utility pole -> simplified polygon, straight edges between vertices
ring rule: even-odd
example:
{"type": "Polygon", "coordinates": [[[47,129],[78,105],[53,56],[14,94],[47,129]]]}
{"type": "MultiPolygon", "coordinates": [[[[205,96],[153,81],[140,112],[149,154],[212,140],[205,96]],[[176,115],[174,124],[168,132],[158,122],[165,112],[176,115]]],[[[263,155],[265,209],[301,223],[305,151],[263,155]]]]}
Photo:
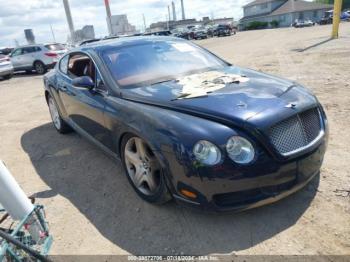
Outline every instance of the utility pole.
{"type": "Polygon", "coordinates": [[[144,30],[145,33],[146,31],[146,27],[147,29],[146,25],[146,21],[145,16],[146,15],[142,14],[143,18],[144,30]]]}
{"type": "Polygon", "coordinates": [[[53,29],[52,25],[50,23],[50,27],[53,39],[54,43],[56,43],[56,41],[53,29]]]}
{"type": "Polygon", "coordinates": [[[170,10],[170,6],[168,4],[167,8],[168,6],[168,12],[169,22],[171,19],[170,10]]]}
{"type": "Polygon", "coordinates": [[[183,0],[181,0],[181,4],[182,16],[182,20],[185,20],[186,19],[185,15],[185,11],[184,4],[183,0]]]}
{"type": "Polygon", "coordinates": [[[172,2],[172,7],[173,17],[173,21],[177,21],[176,13],[175,4],[173,0],[172,2]]]}
{"type": "Polygon", "coordinates": [[[332,39],[335,39],[339,37],[339,28],[340,18],[341,14],[342,0],[335,0],[334,3],[333,19],[332,36],[331,34],[332,39]]]}
{"type": "Polygon", "coordinates": [[[75,42],[75,38],[74,27],[71,13],[70,8],[68,1],[69,0],[63,0],[64,7],[66,15],[69,28],[71,37],[72,44],[73,43],[75,42]]]}
{"type": "Polygon", "coordinates": [[[169,30],[169,18],[166,14],[167,27],[168,32],[169,30]]]}
{"type": "Polygon", "coordinates": [[[111,12],[109,2],[109,0],[104,0],[106,11],[106,17],[108,30],[109,36],[112,36],[113,32],[112,31],[111,16],[111,12]]]}

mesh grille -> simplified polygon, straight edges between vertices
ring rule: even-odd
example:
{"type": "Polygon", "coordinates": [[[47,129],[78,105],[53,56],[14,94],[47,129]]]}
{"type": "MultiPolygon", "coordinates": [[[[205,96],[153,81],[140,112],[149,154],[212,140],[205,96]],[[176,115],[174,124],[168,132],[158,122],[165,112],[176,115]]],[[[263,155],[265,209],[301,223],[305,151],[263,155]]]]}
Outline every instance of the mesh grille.
{"type": "Polygon", "coordinates": [[[280,122],[272,127],[270,129],[269,133],[270,139],[275,148],[282,154],[286,154],[293,151],[306,146],[315,140],[320,133],[321,129],[320,117],[319,112],[317,108],[313,108],[298,114],[280,122]]]}

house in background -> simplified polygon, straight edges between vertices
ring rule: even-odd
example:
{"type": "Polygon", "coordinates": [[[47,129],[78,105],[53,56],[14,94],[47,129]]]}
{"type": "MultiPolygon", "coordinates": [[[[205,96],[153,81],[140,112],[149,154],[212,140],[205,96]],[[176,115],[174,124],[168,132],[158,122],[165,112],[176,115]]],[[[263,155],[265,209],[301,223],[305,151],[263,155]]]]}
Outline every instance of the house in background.
{"type": "Polygon", "coordinates": [[[286,27],[290,26],[297,19],[308,19],[317,22],[323,17],[325,12],[333,8],[333,6],[328,4],[323,4],[314,2],[310,2],[301,0],[256,0],[249,3],[243,7],[244,11],[244,17],[240,20],[239,27],[242,31],[252,22],[258,21],[261,22],[268,22],[268,27],[272,27],[271,22],[276,21],[279,23],[273,22],[276,26],[281,27],[286,27]]]}

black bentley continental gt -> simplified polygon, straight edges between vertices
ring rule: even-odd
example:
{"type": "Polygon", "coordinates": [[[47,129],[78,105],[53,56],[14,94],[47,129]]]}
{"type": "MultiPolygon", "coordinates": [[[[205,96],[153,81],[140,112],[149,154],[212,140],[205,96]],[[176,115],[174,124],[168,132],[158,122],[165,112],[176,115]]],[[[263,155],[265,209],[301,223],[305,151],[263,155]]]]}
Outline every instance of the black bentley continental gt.
{"type": "Polygon", "coordinates": [[[116,159],[120,159],[131,185],[140,197],[152,203],[164,203],[172,199],[195,206],[212,210],[243,210],[274,202],[300,189],[319,173],[326,148],[328,132],[326,115],[317,98],[307,89],[295,82],[231,65],[208,51],[186,40],[170,37],[144,36],[97,41],[70,51],[61,58],[54,69],[44,76],[45,95],[54,126],[60,134],[75,130],[116,159]]]}

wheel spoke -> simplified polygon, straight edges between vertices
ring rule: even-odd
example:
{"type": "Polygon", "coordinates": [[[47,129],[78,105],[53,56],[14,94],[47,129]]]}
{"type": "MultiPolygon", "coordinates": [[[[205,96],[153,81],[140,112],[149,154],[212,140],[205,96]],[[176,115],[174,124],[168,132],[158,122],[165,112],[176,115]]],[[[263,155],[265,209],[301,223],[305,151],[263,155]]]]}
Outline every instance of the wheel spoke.
{"type": "Polygon", "coordinates": [[[146,175],[148,176],[145,176],[145,180],[148,185],[149,188],[152,192],[156,190],[157,188],[157,186],[154,175],[150,172],[146,175]]]}
{"type": "Polygon", "coordinates": [[[133,137],[129,139],[124,148],[124,159],[127,169],[128,174],[137,190],[141,192],[146,195],[152,195],[156,192],[160,185],[158,177],[161,169],[160,163],[151,150],[145,141],[138,137],[133,137]]]}
{"type": "Polygon", "coordinates": [[[127,160],[132,163],[135,167],[140,165],[141,163],[140,158],[139,160],[138,154],[133,152],[129,150],[126,150],[125,152],[125,156],[126,160],[127,160]]]}
{"type": "Polygon", "coordinates": [[[137,151],[137,152],[144,161],[146,156],[147,156],[146,149],[143,142],[140,138],[136,138],[138,139],[135,139],[135,143],[137,151]]]}
{"type": "Polygon", "coordinates": [[[136,187],[140,187],[145,180],[145,176],[143,170],[140,168],[136,168],[136,171],[134,175],[134,182],[136,187]]]}
{"type": "Polygon", "coordinates": [[[50,98],[49,103],[49,109],[51,116],[53,122],[57,129],[60,129],[60,117],[58,111],[54,102],[52,98],[50,98]]]}

